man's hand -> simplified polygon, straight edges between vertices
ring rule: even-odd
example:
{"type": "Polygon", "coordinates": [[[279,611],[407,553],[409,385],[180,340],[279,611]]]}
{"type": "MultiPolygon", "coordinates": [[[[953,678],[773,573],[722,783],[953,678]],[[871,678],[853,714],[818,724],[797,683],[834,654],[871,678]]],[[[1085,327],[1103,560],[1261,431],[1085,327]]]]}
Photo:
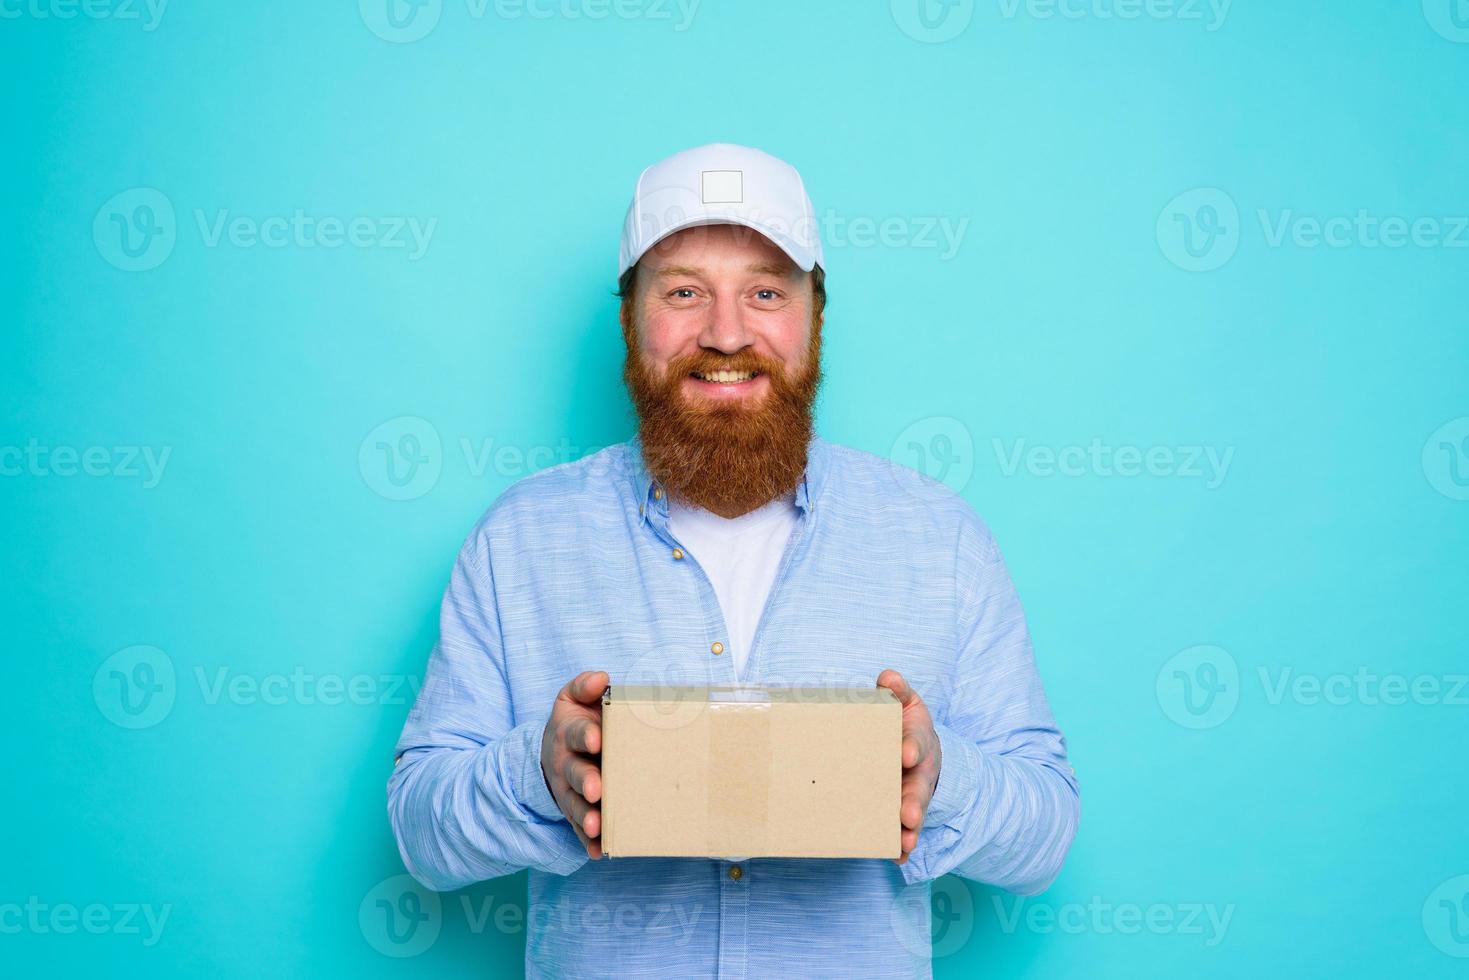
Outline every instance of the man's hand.
{"type": "Polygon", "coordinates": [[[611,679],[606,671],[588,671],[580,674],[565,685],[557,695],[543,735],[541,769],[553,797],[594,860],[602,856],[600,840],[600,808],[596,805],[601,797],[600,756],[601,742],[601,698],[611,679]]]}
{"type": "Polygon", "coordinates": [[[903,770],[900,808],[901,836],[901,854],[895,863],[904,864],[917,845],[918,835],[939,778],[941,759],[940,743],[927,708],[917,693],[896,670],[886,669],[878,676],[877,686],[892,690],[902,708],[902,760],[903,770]]]}

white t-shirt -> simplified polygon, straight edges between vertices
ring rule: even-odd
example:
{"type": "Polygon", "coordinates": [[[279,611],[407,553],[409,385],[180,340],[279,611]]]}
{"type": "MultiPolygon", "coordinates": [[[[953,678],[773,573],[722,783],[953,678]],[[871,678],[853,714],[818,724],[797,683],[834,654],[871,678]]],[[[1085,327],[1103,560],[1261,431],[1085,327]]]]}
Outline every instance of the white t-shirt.
{"type": "Polygon", "coordinates": [[[695,558],[712,583],[730,635],[724,640],[725,652],[733,656],[736,676],[742,679],[750,647],[798,513],[792,492],[742,516],[727,520],[704,509],[671,500],[669,504],[670,533],[695,558]]]}

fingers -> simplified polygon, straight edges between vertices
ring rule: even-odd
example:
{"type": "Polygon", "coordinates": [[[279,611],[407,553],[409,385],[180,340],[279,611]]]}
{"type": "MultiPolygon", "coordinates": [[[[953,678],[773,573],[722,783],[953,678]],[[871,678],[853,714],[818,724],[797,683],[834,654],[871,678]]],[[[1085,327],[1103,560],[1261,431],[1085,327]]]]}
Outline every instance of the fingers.
{"type": "Polygon", "coordinates": [[[913,768],[921,762],[924,756],[922,749],[917,739],[911,735],[904,735],[902,742],[902,764],[905,769],[913,768]]]}
{"type": "MultiPolygon", "coordinates": [[[[581,834],[588,837],[593,836],[587,832],[587,825],[589,817],[595,808],[577,793],[568,793],[562,808],[565,815],[572,826],[581,834]]],[[[598,818],[591,829],[600,830],[598,818]]]]}
{"type": "Polygon", "coordinates": [[[926,809],[927,801],[921,790],[915,785],[908,784],[906,780],[900,804],[900,822],[903,827],[916,832],[921,828],[926,809]]]}
{"type": "Polygon", "coordinates": [[[596,823],[592,824],[599,836],[589,837],[576,820],[570,820],[571,828],[586,850],[586,856],[595,861],[602,856],[601,818],[601,814],[597,814],[596,823]]]}
{"type": "Polygon", "coordinates": [[[902,796],[900,803],[900,856],[895,862],[900,865],[906,862],[910,853],[916,848],[926,813],[927,804],[931,797],[931,793],[917,774],[904,775],[902,796]]]}
{"type": "Polygon", "coordinates": [[[559,802],[563,813],[586,849],[589,857],[595,859],[601,856],[600,835],[601,828],[600,808],[587,801],[573,786],[571,792],[566,792],[559,802]]]}
{"type": "Polygon", "coordinates": [[[564,730],[565,743],[569,750],[596,756],[600,751],[600,724],[589,717],[572,720],[564,730]]]}
{"type": "Polygon", "coordinates": [[[587,759],[574,755],[569,755],[562,764],[562,775],[571,790],[590,803],[597,803],[600,798],[600,773],[598,767],[587,759]]]}
{"type": "Polygon", "coordinates": [[[900,857],[894,860],[897,865],[905,864],[916,847],[932,790],[931,784],[925,781],[918,769],[936,755],[934,743],[923,733],[932,731],[923,702],[916,691],[898,671],[889,668],[881,672],[877,679],[877,686],[889,689],[903,708],[904,732],[901,745],[901,757],[904,770],[902,798],[900,804],[900,857]]]}
{"type": "Polygon", "coordinates": [[[578,704],[589,705],[599,702],[610,681],[609,674],[605,671],[598,670],[583,672],[569,682],[561,692],[570,700],[578,704]]]}
{"type": "Polygon", "coordinates": [[[568,820],[577,831],[587,839],[595,838],[600,835],[600,808],[589,804],[577,796],[569,802],[572,813],[568,814],[568,820]]]}
{"type": "Polygon", "coordinates": [[[914,731],[906,732],[903,736],[901,750],[903,769],[910,769],[921,766],[939,758],[940,743],[936,735],[932,733],[932,729],[925,727],[914,731]]]}
{"type": "Polygon", "coordinates": [[[581,672],[560,690],[546,727],[542,756],[542,766],[558,805],[592,860],[602,857],[600,808],[596,805],[601,796],[601,776],[595,759],[601,747],[600,700],[611,680],[606,670],[581,672]]]}

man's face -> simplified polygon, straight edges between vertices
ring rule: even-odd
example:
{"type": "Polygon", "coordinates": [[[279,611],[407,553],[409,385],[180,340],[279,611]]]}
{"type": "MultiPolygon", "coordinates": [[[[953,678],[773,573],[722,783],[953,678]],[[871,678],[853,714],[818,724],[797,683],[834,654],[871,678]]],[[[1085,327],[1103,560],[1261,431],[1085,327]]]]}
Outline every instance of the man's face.
{"type": "Polygon", "coordinates": [[[643,364],[665,377],[675,364],[680,372],[679,390],[689,407],[718,405],[754,407],[771,395],[770,371],[779,369],[794,377],[803,369],[811,337],[813,297],[809,274],[800,270],[774,243],[750,229],[731,225],[712,225],[685,229],[662,241],[639,260],[636,291],[637,342],[643,364]]]}
{"type": "Polygon", "coordinates": [[[624,307],[624,334],[629,350],[623,375],[637,410],[645,463],[670,494],[727,517],[737,516],[792,490],[804,472],[806,448],[812,432],[812,410],[820,378],[820,327],[810,274],[802,271],[772,242],[750,229],[726,224],[684,229],[660,243],[641,258],[632,295],[624,307]]]}

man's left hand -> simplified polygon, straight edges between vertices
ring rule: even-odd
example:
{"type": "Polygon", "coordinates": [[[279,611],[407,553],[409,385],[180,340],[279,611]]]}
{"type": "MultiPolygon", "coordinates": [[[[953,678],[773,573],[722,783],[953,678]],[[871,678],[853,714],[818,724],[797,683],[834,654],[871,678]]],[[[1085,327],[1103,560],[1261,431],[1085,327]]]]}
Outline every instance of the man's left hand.
{"type": "Polygon", "coordinates": [[[891,690],[902,707],[902,761],[903,771],[900,810],[901,832],[901,854],[896,863],[903,864],[917,845],[918,835],[939,778],[941,759],[940,743],[927,708],[917,693],[896,670],[886,669],[878,676],[877,685],[891,690]]]}

